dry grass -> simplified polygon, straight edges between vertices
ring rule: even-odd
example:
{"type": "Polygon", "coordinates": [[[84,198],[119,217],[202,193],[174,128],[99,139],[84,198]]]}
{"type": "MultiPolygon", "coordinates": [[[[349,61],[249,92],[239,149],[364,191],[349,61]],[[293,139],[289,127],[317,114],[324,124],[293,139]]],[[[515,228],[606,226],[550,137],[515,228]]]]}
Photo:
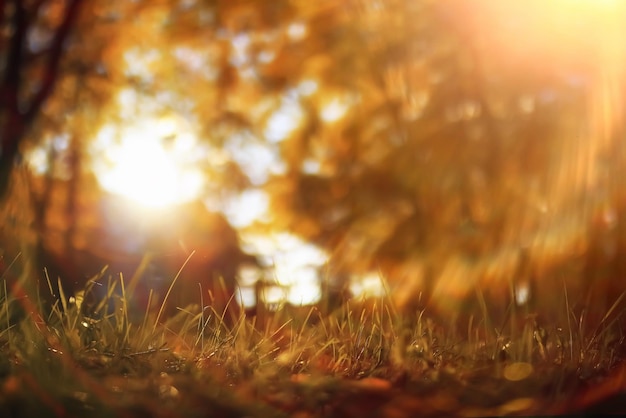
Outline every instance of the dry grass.
{"type": "MultiPolygon", "coordinates": [[[[429,315],[427,310],[411,313],[398,313],[388,298],[350,302],[333,312],[323,312],[315,306],[307,309],[286,308],[263,318],[224,318],[225,313],[190,306],[171,318],[162,318],[162,306],[134,318],[127,305],[133,298],[123,280],[108,281],[106,297],[87,310],[79,298],[65,302],[65,295],[43,316],[40,298],[21,290],[28,282],[27,269],[17,283],[2,282],[0,305],[0,343],[3,354],[0,366],[0,416],[122,416],[360,416],[467,415],[531,414],[566,408],[574,395],[601,381],[618,365],[624,353],[624,296],[620,296],[598,324],[586,324],[584,316],[575,316],[567,303],[557,324],[539,324],[538,314],[512,305],[504,321],[489,317],[487,303],[478,291],[479,310],[467,313],[467,323],[448,324],[429,315]]],[[[96,282],[90,282],[81,298],[88,296],[96,282]]]]}

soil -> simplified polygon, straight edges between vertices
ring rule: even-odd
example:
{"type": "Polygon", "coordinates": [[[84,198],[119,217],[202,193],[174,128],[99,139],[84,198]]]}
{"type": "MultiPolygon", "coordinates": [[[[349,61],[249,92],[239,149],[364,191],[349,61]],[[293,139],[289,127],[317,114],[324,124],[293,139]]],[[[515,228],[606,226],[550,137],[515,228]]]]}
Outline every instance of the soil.
{"type": "Polygon", "coordinates": [[[159,373],[142,367],[141,362],[132,361],[117,374],[110,374],[97,362],[82,364],[76,375],[77,382],[83,382],[82,389],[48,388],[22,365],[13,364],[11,373],[3,377],[0,387],[0,416],[9,418],[51,416],[56,417],[243,417],[331,417],[362,418],[366,417],[505,416],[555,415],[594,416],[605,414],[626,414],[626,364],[618,364],[610,374],[592,376],[582,379],[575,370],[537,370],[526,378],[516,381],[496,375],[510,365],[469,372],[451,369],[423,370],[418,373],[410,370],[378,370],[382,377],[346,378],[301,373],[270,376],[230,376],[218,365],[207,360],[188,363],[171,356],[159,373]]]}

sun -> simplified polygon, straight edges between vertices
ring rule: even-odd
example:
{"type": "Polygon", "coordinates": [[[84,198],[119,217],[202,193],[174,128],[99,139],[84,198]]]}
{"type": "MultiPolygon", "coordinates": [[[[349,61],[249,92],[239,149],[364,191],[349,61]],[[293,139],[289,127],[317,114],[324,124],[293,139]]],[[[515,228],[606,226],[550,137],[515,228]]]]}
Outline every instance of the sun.
{"type": "Polygon", "coordinates": [[[624,19],[626,18],[626,2],[619,0],[558,0],[542,1],[538,0],[518,1],[483,0],[473,3],[472,19],[459,20],[458,25],[463,26],[472,20],[474,29],[482,35],[481,43],[488,48],[488,53],[497,59],[511,61],[517,65],[534,65],[539,67],[558,68],[562,71],[568,71],[573,66],[589,66],[599,59],[603,62],[599,65],[607,65],[606,59],[613,60],[623,60],[624,19]]]}
{"type": "Polygon", "coordinates": [[[200,166],[202,153],[202,148],[194,134],[179,118],[170,117],[146,117],[122,126],[106,125],[98,133],[91,148],[93,170],[102,188],[108,192],[124,197],[145,208],[162,208],[200,198],[206,181],[200,166]]]}

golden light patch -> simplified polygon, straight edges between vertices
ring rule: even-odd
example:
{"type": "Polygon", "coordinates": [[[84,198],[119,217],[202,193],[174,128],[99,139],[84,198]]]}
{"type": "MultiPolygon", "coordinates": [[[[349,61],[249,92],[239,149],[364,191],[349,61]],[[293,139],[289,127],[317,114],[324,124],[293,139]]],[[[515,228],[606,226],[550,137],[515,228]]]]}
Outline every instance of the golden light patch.
{"type": "Polygon", "coordinates": [[[138,120],[132,125],[120,127],[105,127],[97,138],[95,148],[103,150],[95,157],[94,170],[99,182],[104,189],[114,194],[122,196],[144,207],[153,208],[161,208],[187,202],[198,198],[202,192],[205,180],[196,158],[199,153],[197,140],[190,132],[185,132],[175,119],[169,118],[146,119],[138,120]]]}

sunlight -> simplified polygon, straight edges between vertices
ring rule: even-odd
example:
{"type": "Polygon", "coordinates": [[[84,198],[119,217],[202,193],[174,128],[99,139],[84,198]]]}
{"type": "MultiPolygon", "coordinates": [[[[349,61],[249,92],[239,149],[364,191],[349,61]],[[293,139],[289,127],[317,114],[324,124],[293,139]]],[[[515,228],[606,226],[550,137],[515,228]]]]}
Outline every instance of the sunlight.
{"type": "Polygon", "coordinates": [[[543,64],[538,68],[571,68],[571,65],[593,65],[598,56],[617,54],[623,57],[622,43],[626,13],[626,3],[618,0],[565,0],[510,2],[494,0],[485,0],[478,3],[473,12],[476,16],[477,29],[486,36],[494,49],[489,52],[492,57],[513,64],[519,62],[523,65],[535,65],[538,61],[543,64]]]}
{"type": "Polygon", "coordinates": [[[522,306],[529,302],[531,295],[529,283],[525,282],[519,284],[515,289],[515,301],[518,306],[522,306]]]}
{"type": "Polygon", "coordinates": [[[203,189],[205,179],[198,165],[197,139],[189,132],[185,130],[181,122],[172,117],[152,118],[138,120],[133,125],[117,126],[106,125],[98,134],[94,142],[93,149],[94,158],[93,167],[99,182],[105,190],[129,199],[145,207],[158,208],[190,201],[199,197],[203,189]]]}
{"type": "Polygon", "coordinates": [[[310,96],[319,90],[319,86],[317,81],[309,79],[305,79],[298,84],[297,89],[299,95],[306,97],[310,96]]]}
{"type": "Polygon", "coordinates": [[[293,41],[299,41],[303,39],[307,36],[308,29],[305,23],[299,22],[295,22],[288,25],[287,30],[287,36],[293,41]]]}
{"type": "Polygon", "coordinates": [[[384,284],[379,272],[370,272],[363,275],[356,275],[351,278],[350,285],[350,290],[354,298],[358,299],[360,298],[381,297],[385,296],[386,292],[384,284]]]}
{"type": "MultiPolygon", "coordinates": [[[[328,260],[328,255],[321,249],[312,244],[306,242],[294,235],[287,233],[261,234],[247,234],[245,232],[240,234],[246,250],[268,260],[273,268],[277,284],[281,291],[271,290],[271,297],[280,299],[281,303],[287,302],[294,305],[307,305],[317,303],[321,297],[321,289],[319,272],[328,260]]],[[[269,296],[265,295],[266,301],[269,296]]]]}
{"type": "Polygon", "coordinates": [[[265,138],[272,143],[278,143],[288,138],[290,134],[298,128],[302,122],[304,113],[300,104],[296,98],[286,96],[281,101],[281,106],[270,117],[267,122],[267,125],[264,134],[265,138]]]}
{"type": "Polygon", "coordinates": [[[348,111],[350,107],[349,103],[343,98],[338,97],[334,97],[324,104],[320,112],[320,117],[324,122],[328,123],[332,123],[337,121],[344,117],[348,111]]]}
{"type": "Polygon", "coordinates": [[[252,225],[256,221],[267,221],[269,218],[269,197],[266,192],[258,189],[252,189],[245,191],[230,199],[224,204],[225,208],[223,210],[229,221],[234,227],[241,228],[252,225]]]}

